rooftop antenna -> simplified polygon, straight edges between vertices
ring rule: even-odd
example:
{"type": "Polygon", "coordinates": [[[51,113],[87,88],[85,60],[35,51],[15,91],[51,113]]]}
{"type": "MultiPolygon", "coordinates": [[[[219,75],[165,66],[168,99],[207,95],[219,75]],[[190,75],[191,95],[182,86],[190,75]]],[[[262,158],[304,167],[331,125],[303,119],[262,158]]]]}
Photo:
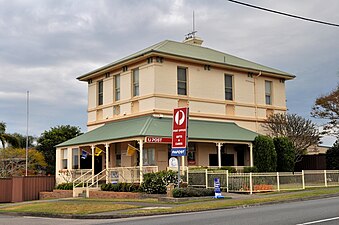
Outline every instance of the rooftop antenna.
{"type": "Polygon", "coordinates": [[[193,21],[192,26],[193,24],[192,28],[192,32],[189,33],[185,35],[185,38],[186,40],[191,38],[195,38],[195,34],[198,32],[195,30],[195,15],[193,10],[193,19],[192,23],[193,21]]]}

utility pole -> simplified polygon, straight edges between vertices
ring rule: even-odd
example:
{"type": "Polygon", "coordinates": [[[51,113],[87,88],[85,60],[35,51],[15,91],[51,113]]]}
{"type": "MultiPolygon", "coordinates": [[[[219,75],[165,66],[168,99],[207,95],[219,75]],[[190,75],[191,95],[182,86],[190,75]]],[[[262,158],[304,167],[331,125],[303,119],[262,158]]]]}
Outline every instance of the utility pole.
{"type": "Polygon", "coordinates": [[[29,119],[29,91],[27,91],[26,109],[26,161],[25,172],[25,176],[28,176],[28,135],[29,119]]]}

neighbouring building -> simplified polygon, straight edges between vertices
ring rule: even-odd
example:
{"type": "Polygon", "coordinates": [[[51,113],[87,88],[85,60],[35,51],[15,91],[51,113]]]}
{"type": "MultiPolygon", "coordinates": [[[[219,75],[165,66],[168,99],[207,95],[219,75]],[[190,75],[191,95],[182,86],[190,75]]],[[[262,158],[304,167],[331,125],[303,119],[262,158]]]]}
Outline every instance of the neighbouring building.
{"type": "Polygon", "coordinates": [[[81,76],[76,79],[88,83],[88,132],[58,145],[56,152],[56,166],[57,182],[61,182],[70,174],[78,173],[83,174],[87,168],[87,173],[93,176],[103,171],[112,178],[129,178],[142,179],[142,174],[150,171],[165,170],[169,167],[171,130],[173,109],[179,107],[189,107],[189,140],[188,157],[183,157],[182,166],[233,166],[240,169],[246,166],[253,166],[252,142],[257,134],[266,133],[260,125],[270,114],[286,112],[285,81],[293,79],[294,75],[215,50],[201,46],[202,40],[196,37],[190,37],[182,43],[166,40],[81,76]],[[140,150],[133,154],[127,154],[128,144],[140,150]]]}

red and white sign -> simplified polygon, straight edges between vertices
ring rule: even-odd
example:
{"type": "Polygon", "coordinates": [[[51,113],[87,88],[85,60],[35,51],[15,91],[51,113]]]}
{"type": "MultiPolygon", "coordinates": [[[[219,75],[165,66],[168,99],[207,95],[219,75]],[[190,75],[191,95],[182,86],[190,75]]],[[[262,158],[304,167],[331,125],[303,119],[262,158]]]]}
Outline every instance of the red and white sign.
{"type": "Polygon", "coordinates": [[[172,149],[174,148],[178,148],[182,149],[187,148],[187,142],[188,114],[188,108],[176,108],[175,110],[174,108],[173,120],[172,139],[172,149]]]}
{"type": "Polygon", "coordinates": [[[172,138],[164,137],[147,136],[146,136],[145,138],[145,142],[148,143],[170,143],[172,142],[172,138]]]}

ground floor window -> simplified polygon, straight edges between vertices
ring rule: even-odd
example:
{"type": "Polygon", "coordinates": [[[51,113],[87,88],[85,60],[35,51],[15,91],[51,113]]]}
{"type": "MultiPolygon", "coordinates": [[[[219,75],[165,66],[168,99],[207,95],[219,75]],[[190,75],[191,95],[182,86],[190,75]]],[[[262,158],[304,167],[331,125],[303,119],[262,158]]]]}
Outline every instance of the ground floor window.
{"type": "Polygon", "coordinates": [[[196,147],[195,143],[189,143],[188,151],[187,156],[188,165],[196,165],[196,147]]]}
{"type": "Polygon", "coordinates": [[[79,156],[80,152],[79,154],[79,149],[77,148],[73,148],[72,151],[72,169],[78,169],[80,168],[79,163],[80,156],[79,158],[79,156]]]}
{"type": "Polygon", "coordinates": [[[148,166],[155,165],[155,149],[153,148],[147,148],[149,149],[144,149],[143,152],[143,165],[148,166]]]}
{"type": "Polygon", "coordinates": [[[67,169],[68,159],[67,161],[68,157],[68,150],[66,149],[62,149],[61,152],[61,158],[62,162],[61,169],[67,169]]]}
{"type": "Polygon", "coordinates": [[[116,166],[119,167],[121,166],[121,147],[120,143],[116,143],[115,148],[115,154],[116,162],[116,166]]]}

